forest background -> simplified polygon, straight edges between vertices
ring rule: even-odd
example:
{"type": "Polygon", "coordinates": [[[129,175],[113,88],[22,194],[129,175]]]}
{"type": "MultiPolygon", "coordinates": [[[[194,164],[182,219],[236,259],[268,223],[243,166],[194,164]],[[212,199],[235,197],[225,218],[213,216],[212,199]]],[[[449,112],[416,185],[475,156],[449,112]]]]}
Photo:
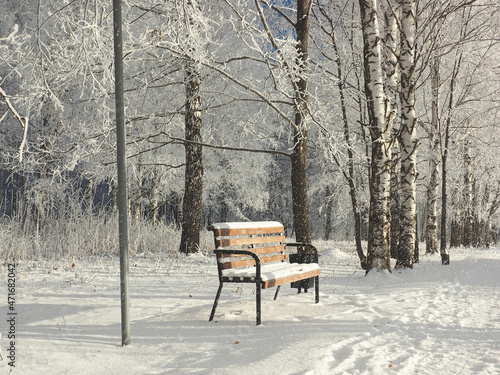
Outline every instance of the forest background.
{"type": "MultiPolygon", "coordinates": [[[[500,179],[497,157],[498,148],[499,4],[489,0],[393,1],[187,0],[129,1],[123,3],[127,145],[132,254],[159,251],[194,252],[201,248],[199,232],[212,222],[273,219],[284,223],[289,236],[308,241],[312,239],[355,240],[362,266],[367,267],[385,268],[389,255],[398,259],[399,266],[410,267],[418,258],[420,241],[425,241],[426,252],[440,252],[446,264],[446,246],[489,246],[499,235],[500,179]],[[166,249],[167,237],[176,236],[175,246],[166,249]]],[[[112,2],[97,0],[30,0],[19,2],[0,0],[0,157],[2,248],[4,258],[117,253],[116,190],[112,2]],[[88,228],[84,237],[75,228],[88,228]]]]}

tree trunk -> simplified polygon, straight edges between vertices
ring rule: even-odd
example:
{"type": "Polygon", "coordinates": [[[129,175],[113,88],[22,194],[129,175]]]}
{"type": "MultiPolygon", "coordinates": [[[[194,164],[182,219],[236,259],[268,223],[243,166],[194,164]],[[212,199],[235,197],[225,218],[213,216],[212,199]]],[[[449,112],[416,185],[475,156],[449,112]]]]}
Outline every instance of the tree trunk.
{"type": "Polygon", "coordinates": [[[152,224],[155,225],[158,223],[158,218],[159,204],[158,193],[159,179],[158,170],[155,168],[152,173],[152,176],[150,190],[150,219],[152,224]]]}
{"type": "Polygon", "coordinates": [[[453,192],[452,201],[452,208],[451,206],[452,213],[451,217],[450,234],[450,247],[455,248],[460,247],[463,242],[463,231],[462,208],[462,202],[461,195],[457,187],[453,192]]]}
{"type": "Polygon", "coordinates": [[[382,62],[378,16],[376,0],[359,0],[363,33],[364,49],[364,64],[365,90],[369,120],[369,128],[372,141],[371,160],[370,203],[367,267],[367,273],[373,269],[378,270],[390,270],[390,224],[388,220],[389,214],[391,154],[391,129],[386,122],[385,107],[385,100],[382,71],[382,62]]]}
{"type": "MultiPolygon", "coordinates": [[[[194,41],[189,46],[188,51],[192,56],[187,57],[184,68],[185,72],[184,84],[185,88],[185,138],[187,142],[184,144],[185,152],[185,182],[184,195],[182,203],[181,232],[180,251],[187,254],[199,251],[200,247],[200,232],[202,208],[203,177],[202,150],[201,142],[202,112],[201,83],[201,65],[196,59],[202,51],[203,46],[194,41]]],[[[187,0],[185,4],[185,20],[188,32],[192,33],[193,39],[200,38],[200,25],[194,15],[201,15],[202,10],[198,0],[187,0]]]]}
{"type": "Polygon", "coordinates": [[[436,54],[433,59],[431,70],[432,100],[432,115],[431,126],[429,132],[429,168],[430,178],[427,187],[426,214],[426,254],[433,254],[438,252],[438,230],[437,213],[439,194],[439,166],[440,152],[439,148],[440,144],[439,129],[440,129],[439,118],[440,77],[440,57],[436,54]]]}
{"type": "Polygon", "coordinates": [[[397,132],[393,132],[392,162],[391,167],[391,199],[390,203],[391,219],[390,227],[391,229],[390,248],[391,258],[398,259],[400,236],[400,186],[399,179],[400,165],[399,144],[397,132]]]}
{"type": "Polygon", "coordinates": [[[142,209],[143,187],[143,171],[144,167],[142,165],[139,160],[138,166],[137,179],[137,189],[131,201],[132,209],[132,216],[135,223],[138,223],[141,217],[142,209]]]}
{"type": "Polygon", "coordinates": [[[441,225],[440,248],[440,252],[442,263],[442,265],[448,265],[450,261],[449,254],[447,250],[447,160],[449,140],[449,121],[447,124],[445,131],[445,139],[444,150],[442,154],[442,167],[441,206],[442,204],[441,213],[441,225]]]}
{"type": "Polygon", "coordinates": [[[463,210],[462,208],[463,216],[463,233],[462,242],[463,246],[468,247],[473,246],[473,230],[474,226],[473,205],[473,185],[472,166],[472,162],[470,146],[467,139],[465,139],[463,147],[464,169],[464,184],[462,192],[463,196],[462,203],[463,201],[463,210]]]}
{"type": "Polygon", "coordinates": [[[202,202],[203,174],[201,136],[202,117],[201,110],[201,96],[200,91],[201,79],[200,66],[196,63],[192,61],[187,63],[185,79],[186,98],[185,109],[185,137],[188,142],[185,145],[185,156],[186,160],[185,175],[185,185],[182,214],[182,230],[180,246],[180,251],[187,254],[199,251],[200,237],[200,231],[202,207],[202,202]]]}
{"type": "Polygon", "coordinates": [[[415,50],[416,18],[416,4],[414,0],[402,0],[401,4],[402,12],[401,55],[400,59],[401,73],[401,127],[400,134],[401,166],[401,190],[400,197],[401,201],[400,232],[400,240],[397,267],[412,268],[414,259],[416,235],[416,157],[418,145],[416,137],[416,127],[417,121],[415,109],[415,80],[414,76],[415,66],[414,56],[415,50]]]}
{"type": "Polygon", "coordinates": [[[93,209],[93,205],[94,185],[94,181],[92,177],[88,177],[90,178],[87,178],[87,184],[85,190],[85,200],[87,212],[89,216],[89,221],[92,217],[93,209]]]}
{"type": "Polygon", "coordinates": [[[327,186],[325,192],[326,207],[325,209],[326,213],[325,224],[325,231],[323,239],[327,242],[330,238],[330,234],[332,230],[332,203],[331,194],[329,186],[327,186]]]}
{"type": "MultiPolygon", "coordinates": [[[[450,90],[448,104],[448,113],[445,128],[444,150],[442,152],[442,204],[441,227],[441,231],[440,252],[442,261],[442,265],[449,265],[450,261],[450,257],[446,247],[447,243],[447,221],[446,223],[447,215],[447,161],[449,149],[450,137],[451,117],[454,104],[454,92],[456,80],[461,63],[461,55],[455,62],[450,81],[450,90]]],[[[454,234],[452,229],[450,242],[450,247],[454,234]]],[[[452,227],[453,229],[453,220],[452,222],[452,227]]]]}
{"type": "MultiPolygon", "coordinates": [[[[384,51],[385,74],[386,78],[385,83],[385,92],[387,96],[386,102],[389,106],[386,115],[386,120],[389,126],[393,128],[397,113],[398,108],[397,99],[399,76],[398,71],[398,47],[397,43],[398,37],[398,32],[397,15],[399,15],[399,5],[394,3],[392,7],[386,7],[384,14],[385,23],[384,36],[384,51]]],[[[400,220],[399,173],[399,145],[397,131],[393,131],[393,140],[391,168],[390,205],[390,213],[389,218],[391,231],[390,240],[390,253],[392,258],[397,259],[397,255],[399,250],[400,220]]]]}
{"type": "Polygon", "coordinates": [[[362,269],[366,270],[366,265],[367,259],[362,247],[361,220],[361,214],[359,210],[357,195],[357,190],[355,182],[354,163],[354,157],[347,113],[347,106],[345,97],[344,80],[344,75],[341,63],[340,56],[336,40],[334,24],[332,23],[331,37],[336,56],[336,60],[341,109],[344,128],[344,138],[347,146],[348,164],[348,174],[343,173],[348,182],[354,221],[356,250],[359,258],[362,269]]]}
{"type": "Polygon", "coordinates": [[[306,174],[307,166],[307,123],[308,105],[307,80],[305,75],[307,68],[309,31],[310,23],[309,17],[310,13],[311,0],[298,0],[297,5],[297,20],[296,24],[297,42],[296,46],[299,58],[298,64],[301,70],[297,84],[294,101],[295,117],[295,123],[293,141],[294,146],[291,157],[291,173],[293,222],[297,242],[311,242],[310,228],[308,211],[306,174]]]}
{"type": "Polygon", "coordinates": [[[115,181],[114,180],[110,180],[108,184],[107,201],[107,209],[110,214],[113,215],[116,213],[117,207],[117,185],[115,181]]]}

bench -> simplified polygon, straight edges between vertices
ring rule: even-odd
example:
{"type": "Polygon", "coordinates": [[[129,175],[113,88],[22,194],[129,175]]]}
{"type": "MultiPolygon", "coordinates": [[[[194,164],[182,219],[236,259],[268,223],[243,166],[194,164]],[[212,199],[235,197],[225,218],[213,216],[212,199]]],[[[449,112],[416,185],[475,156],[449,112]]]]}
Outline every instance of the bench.
{"type": "Polygon", "coordinates": [[[302,288],[307,292],[308,288],[314,284],[315,288],[315,302],[319,303],[319,276],[321,272],[318,262],[318,253],[316,248],[310,244],[298,243],[285,243],[284,227],[281,223],[270,221],[250,222],[218,223],[211,225],[208,229],[214,233],[215,247],[214,251],[217,261],[219,284],[209,321],[213,320],[222,289],[224,283],[254,283],[256,290],[256,319],[257,325],[261,325],[261,289],[277,287],[274,300],[276,300],[281,285],[289,283],[298,288],[299,294],[302,288]],[[303,256],[296,254],[290,256],[295,263],[289,263],[286,247],[295,247],[302,248],[303,256]]]}

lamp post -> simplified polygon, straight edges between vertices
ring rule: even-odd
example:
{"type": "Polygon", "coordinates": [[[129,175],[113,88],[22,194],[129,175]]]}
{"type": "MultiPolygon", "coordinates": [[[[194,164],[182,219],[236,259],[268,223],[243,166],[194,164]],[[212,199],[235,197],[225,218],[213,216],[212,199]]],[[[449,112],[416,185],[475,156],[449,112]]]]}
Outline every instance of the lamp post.
{"type": "Polygon", "coordinates": [[[125,149],[126,141],[124,110],[123,85],[123,63],[122,30],[121,0],[113,0],[114,42],[115,85],[116,122],[117,154],[118,186],[117,199],[119,214],[119,238],[120,260],[120,281],[121,303],[121,314],[122,346],[130,344],[130,325],[128,279],[129,262],[128,259],[128,201],[127,190],[126,157],[125,149]]]}

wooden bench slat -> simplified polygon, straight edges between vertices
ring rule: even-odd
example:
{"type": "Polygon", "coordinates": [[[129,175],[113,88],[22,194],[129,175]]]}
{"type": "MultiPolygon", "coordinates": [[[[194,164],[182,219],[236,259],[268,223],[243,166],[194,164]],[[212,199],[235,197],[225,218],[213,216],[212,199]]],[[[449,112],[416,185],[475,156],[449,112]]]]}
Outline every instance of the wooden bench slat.
{"type": "Polygon", "coordinates": [[[279,236],[265,236],[241,238],[237,238],[217,239],[216,242],[216,248],[224,248],[236,246],[243,246],[256,245],[268,243],[279,243],[285,241],[285,235],[281,235],[279,236]]]}
{"type": "Polygon", "coordinates": [[[286,284],[310,278],[315,277],[320,275],[321,271],[318,269],[319,270],[315,270],[309,271],[305,273],[292,275],[285,277],[270,280],[262,282],[262,288],[264,289],[277,286],[286,284]]]}
{"type": "MultiPolygon", "coordinates": [[[[285,245],[276,245],[278,246],[261,247],[248,249],[255,253],[255,254],[262,255],[276,253],[280,252],[283,253],[285,249],[285,245]]],[[[222,254],[219,256],[223,258],[232,257],[242,257],[242,255],[240,254],[222,254]]]]}
{"type": "MultiPolygon", "coordinates": [[[[262,266],[261,275],[262,283],[261,281],[262,288],[268,288],[306,279],[320,275],[321,271],[317,264],[305,264],[275,263],[273,264],[266,264],[262,266]]],[[[255,282],[256,273],[255,272],[255,268],[250,268],[246,269],[239,269],[225,270],[223,273],[223,281],[236,282],[240,281],[249,282],[255,282]]]]}
{"type": "MultiPolygon", "coordinates": [[[[228,269],[244,267],[249,266],[255,266],[256,264],[255,260],[251,258],[248,258],[240,260],[227,262],[222,262],[221,266],[223,270],[228,269]]],[[[259,258],[262,265],[263,264],[273,262],[278,262],[282,261],[287,260],[287,254],[281,254],[277,255],[264,257],[259,258]]]]}
{"type": "Polygon", "coordinates": [[[231,228],[213,229],[216,237],[225,236],[251,235],[274,234],[284,233],[284,226],[280,227],[276,227],[254,228],[231,228]]]}

